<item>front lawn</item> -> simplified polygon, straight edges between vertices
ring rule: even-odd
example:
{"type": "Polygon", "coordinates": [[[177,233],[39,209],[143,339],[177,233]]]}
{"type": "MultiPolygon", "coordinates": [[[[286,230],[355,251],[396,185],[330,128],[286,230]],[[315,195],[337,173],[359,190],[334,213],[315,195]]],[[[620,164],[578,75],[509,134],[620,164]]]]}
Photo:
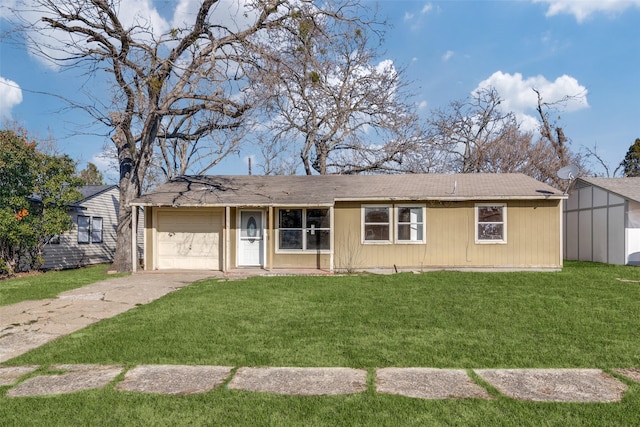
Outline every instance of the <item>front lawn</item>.
{"type": "Polygon", "coordinates": [[[585,367],[596,368],[640,366],[640,283],[620,281],[616,279],[640,280],[640,268],[570,263],[562,273],[487,273],[433,272],[417,275],[408,273],[387,276],[375,275],[336,277],[258,277],[243,281],[202,281],[154,302],[77,332],[15,360],[11,364],[86,363],[151,363],[247,366],[334,366],[357,367],[417,366],[451,368],[585,367]]]}
{"type": "MultiPolygon", "coordinates": [[[[201,281],[154,302],[72,334],[8,362],[12,365],[67,363],[144,364],[196,364],[242,366],[337,366],[365,368],[411,366],[471,369],[476,368],[628,368],[640,368],[640,268],[570,262],[561,273],[497,273],[437,272],[383,276],[372,275],[337,277],[263,277],[240,281],[201,281]]],[[[233,391],[223,388],[202,395],[185,397],[144,395],[103,390],[49,398],[0,398],[0,419],[21,419],[19,413],[38,424],[113,425],[445,425],[640,425],[640,385],[628,382],[630,387],[621,403],[583,404],[519,402],[500,396],[494,401],[468,400],[430,401],[368,392],[360,395],[329,397],[293,397],[233,391]]]]}
{"type": "Polygon", "coordinates": [[[27,300],[35,300],[55,297],[62,292],[84,286],[102,280],[118,276],[107,275],[108,264],[103,264],[83,268],[58,271],[51,271],[44,273],[39,273],[29,274],[19,277],[0,280],[0,306],[12,304],[27,300]]]}

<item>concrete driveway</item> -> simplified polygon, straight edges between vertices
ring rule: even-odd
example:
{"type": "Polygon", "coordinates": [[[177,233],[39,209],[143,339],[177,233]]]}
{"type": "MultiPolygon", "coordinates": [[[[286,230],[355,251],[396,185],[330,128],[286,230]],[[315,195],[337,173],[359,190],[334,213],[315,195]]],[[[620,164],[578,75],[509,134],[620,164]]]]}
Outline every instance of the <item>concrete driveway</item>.
{"type": "Polygon", "coordinates": [[[0,363],[21,355],[61,336],[69,334],[104,319],[109,318],[129,310],[139,305],[146,304],[201,279],[223,276],[222,272],[208,271],[156,271],[138,273],[129,276],[109,279],[58,294],[57,298],[27,301],[7,306],[0,306],[0,363]]]}

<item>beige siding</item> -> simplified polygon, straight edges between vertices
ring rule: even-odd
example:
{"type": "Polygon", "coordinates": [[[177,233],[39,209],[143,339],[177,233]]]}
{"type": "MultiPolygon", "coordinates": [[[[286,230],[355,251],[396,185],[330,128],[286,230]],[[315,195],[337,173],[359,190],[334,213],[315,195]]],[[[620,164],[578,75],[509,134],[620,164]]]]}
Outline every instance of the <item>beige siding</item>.
{"type": "Polygon", "coordinates": [[[281,254],[273,253],[273,268],[284,268],[293,269],[297,268],[314,269],[330,269],[330,254],[318,254],[314,253],[308,254],[281,254]]]}
{"type": "Polygon", "coordinates": [[[145,251],[144,250],[143,266],[141,266],[145,269],[155,269],[154,260],[155,248],[153,244],[154,234],[155,230],[153,224],[154,210],[158,208],[146,207],[144,221],[140,223],[144,223],[144,234],[143,238],[145,251]]]}
{"type": "Polygon", "coordinates": [[[426,205],[426,244],[365,244],[361,242],[361,203],[338,203],[335,209],[335,265],[337,269],[394,268],[495,268],[560,268],[560,201],[507,201],[507,242],[503,244],[476,244],[475,239],[475,202],[431,202],[426,205]]]}
{"type": "MultiPolygon", "coordinates": [[[[475,202],[420,202],[415,204],[425,206],[426,243],[410,244],[363,244],[361,240],[361,202],[337,203],[334,209],[334,237],[333,260],[335,268],[339,270],[386,268],[386,269],[475,268],[556,269],[561,267],[560,242],[561,202],[557,200],[542,201],[520,201],[494,202],[506,204],[507,228],[507,242],[502,244],[476,244],[475,239],[475,202]]],[[[220,234],[216,244],[220,261],[219,268],[222,268],[222,254],[229,254],[229,268],[237,268],[237,208],[229,208],[230,218],[224,219],[224,209],[186,208],[154,208],[152,216],[148,207],[146,225],[147,250],[144,263],[151,269],[158,268],[158,212],[176,212],[180,215],[198,212],[217,217],[216,228],[220,234]],[[229,233],[226,237],[226,220],[229,225],[229,233]]],[[[277,220],[266,215],[266,232],[267,244],[265,267],[274,269],[287,268],[331,268],[332,255],[328,253],[278,253],[275,226],[277,220]]],[[[266,209],[267,213],[278,214],[276,209],[266,209]]]]}

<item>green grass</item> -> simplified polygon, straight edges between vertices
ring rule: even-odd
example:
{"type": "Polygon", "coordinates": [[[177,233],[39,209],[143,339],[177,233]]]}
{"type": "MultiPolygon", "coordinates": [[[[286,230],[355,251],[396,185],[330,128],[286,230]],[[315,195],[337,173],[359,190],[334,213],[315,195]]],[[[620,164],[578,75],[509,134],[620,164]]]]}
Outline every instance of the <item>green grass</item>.
{"type": "Polygon", "coordinates": [[[108,265],[97,265],[85,268],[56,271],[52,271],[41,274],[27,275],[22,277],[0,280],[0,306],[12,304],[28,300],[35,300],[48,298],[52,298],[62,292],[80,287],[95,282],[118,276],[106,275],[108,265]]]}
{"type": "Polygon", "coordinates": [[[586,264],[569,264],[562,273],[481,273],[439,272],[385,276],[321,277],[260,277],[242,281],[203,281],[151,303],[63,338],[14,360],[12,364],[83,363],[155,363],[248,366],[339,366],[356,367],[423,366],[448,368],[589,367],[640,367],[640,283],[622,282],[615,278],[640,279],[640,269],[586,264]]]}
{"type": "Polygon", "coordinates": [[[343,396],[302,397],[274,395],[219,389],[201,395],[185,396],[165,396],[119,392],[107,389],[43,398],[12,398],[0,397],[0,424],[4,426],[107,426],[319,426],[569,426],[639,426],[640,387],[632,386],[621,403],[593,404],[521,402],[501,397],[495,400],[426,400],[371,393],[343,396]]]}
{"type": "MultiPolygon", "coordinates": [[[[640,367],[640,283],[620,281],[616,278],[640,281],[640,268],[569,262],[561,273],[483,273],[439,272],[385,276],[323,277],[267,277],[234,282],[202,281],[159,300],[67,336],[6,363],[10,365],[67,363],[170,364],[195,364],[249,366],[336,366],[359,367],[413,366],[455,368],[623,368],[640,367]]],[[[628,382],[630,387],[621,403],[583,404],[520,402],[500,396],[494,400],[455,400],[433,401],[377,394],[371,390],[361,395],[325,397],[296,397],[234,391],[223,388],[198,396],[160,396],[118,392],[108,389],[47,398],[0,398],[0,419],[8,425],[18,425],[27,418],[34,425],[476,425],[640,425],[640,385],[628,382]]]]}

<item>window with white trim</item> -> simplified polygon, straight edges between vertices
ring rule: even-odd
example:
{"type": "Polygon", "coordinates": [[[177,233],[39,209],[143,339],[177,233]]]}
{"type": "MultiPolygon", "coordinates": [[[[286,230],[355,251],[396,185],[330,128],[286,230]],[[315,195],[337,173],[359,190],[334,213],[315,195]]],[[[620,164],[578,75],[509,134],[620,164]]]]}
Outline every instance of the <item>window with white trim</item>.
{"type": "Polygon", "coordinates": [[[90,217],[86,216],[78,216],[77,221],[78,231],[77,242],[83,244],[90,244],[90,217]]]}
{"type": "Polygon", "coordinates": [[[103,243],[103,217],[92,217],[91,238],[91,243],[103,243]]]}
{"type": "Polygon", "coordinates": [[[389,243],[392,241],[391,230],[391,224],[392,218],[391,211],[391,207],[387,205],[362,205],[362,240],[366,243],[389,243]]]}
{"type": "Polygon", "coordinates": [[[278,251],[328,251],[330,248],[330,212],[328,208],[296,208],[294,209],[279,209],[278,218],[278,251]]]}
{"type": "Polygon", "coordinates": [[[425,224],[424,220],[425,214],[425,207],[418,205],[396,205],[396,243],[425,243],[425,224]]]}
{"type": "Polygon", "coordinates": [[[506,204],[478,204],[475,206],[476,228],[476,243],[506,243],[506,204]]]}

